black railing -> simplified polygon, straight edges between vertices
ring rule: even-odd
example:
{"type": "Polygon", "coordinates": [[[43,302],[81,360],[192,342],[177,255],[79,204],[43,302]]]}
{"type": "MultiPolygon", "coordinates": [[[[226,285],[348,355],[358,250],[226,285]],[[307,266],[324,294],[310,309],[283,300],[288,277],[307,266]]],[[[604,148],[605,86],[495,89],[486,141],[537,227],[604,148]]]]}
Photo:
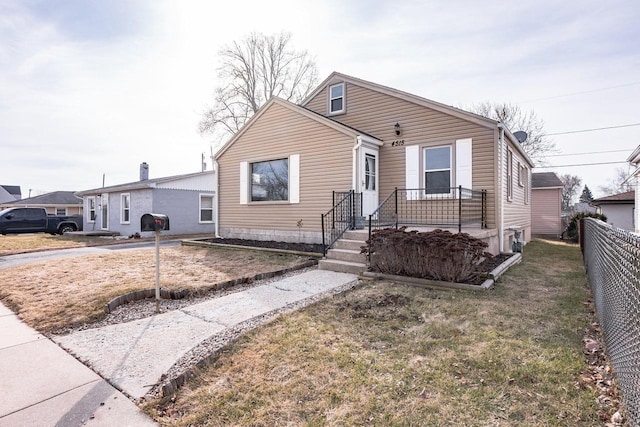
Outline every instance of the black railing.
{"type": "Polygon", "coordinates": [[[333,191],[333,207],[325,214],[321,215],[323,247],[323,254],[326,255],[327,249],[331,247],[347,230],[354,229],[358,226],[359,219],[362,218],[362,197],[361,193],[357,193],[353,190],[340,192],[338,191],[333,191]]]}
{"type": "Polygon", "coordinates": [[[369,217],[369,239],[373,230],[385,228],[397,228],[402,225],[457,226],[458,232],[462,232],[462,226],[487,228],[487,195],[486,190],[472,190],[460,187],[440,188],[396,189],[387,197],[369,217]]]}

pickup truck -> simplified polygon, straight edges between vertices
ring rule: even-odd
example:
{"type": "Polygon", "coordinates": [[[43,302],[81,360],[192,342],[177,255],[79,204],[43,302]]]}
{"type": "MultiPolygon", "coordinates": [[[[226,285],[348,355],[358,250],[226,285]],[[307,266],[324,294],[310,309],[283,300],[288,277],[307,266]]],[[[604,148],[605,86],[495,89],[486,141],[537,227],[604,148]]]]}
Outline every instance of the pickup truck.
{"type": "Polygon", "coordinates": [[[47,215],[45,208],[11,208],[0,211],[0,234],[39,233],[62,234],[73,231],[82,230],[82,226],[83,222],[82,215],[68,216],[63,216],[47,215]]]}

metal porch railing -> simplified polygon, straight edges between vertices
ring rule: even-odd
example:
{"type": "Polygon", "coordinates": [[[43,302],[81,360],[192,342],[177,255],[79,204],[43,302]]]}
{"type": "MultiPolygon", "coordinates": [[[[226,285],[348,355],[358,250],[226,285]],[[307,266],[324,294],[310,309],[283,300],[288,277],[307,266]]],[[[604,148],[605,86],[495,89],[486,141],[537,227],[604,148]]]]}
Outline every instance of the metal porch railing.
{"type": "Polygon", "coordinates": [[[459,186],[455,187],[441,188],[395,189],[378,207],[368,218],[369,239],[373,230],[385,228],[397,228],[401,225],[456,226],[461,233],[463,226],[477,226],[481,228],[487,228],[487,190],[471,190],[459,186]]]}
{"type": "Polygon", "coordinates": [[[325,214],[321,215],[323,247],[323,255],[326,255],[327,250],[348,230],[356,228],[358,220],[362,217],[362,197],[361,193],[357,193],[353,190],[347,191],[334,191],[332,196],[333,202],[333,207],[325,214]]]}

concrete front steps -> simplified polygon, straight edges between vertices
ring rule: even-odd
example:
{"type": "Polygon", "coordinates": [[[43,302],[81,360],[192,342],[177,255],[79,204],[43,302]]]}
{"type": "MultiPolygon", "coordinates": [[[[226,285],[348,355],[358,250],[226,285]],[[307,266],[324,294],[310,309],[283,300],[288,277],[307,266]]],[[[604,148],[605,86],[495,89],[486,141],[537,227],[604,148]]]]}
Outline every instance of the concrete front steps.
{"type": "Polygon", "coordinates": [[[347,231],[333,246],[327,253],[326,258],[319,261],[319,269],[328,270],[347,273],[358,274],[366,270],[366,259],[365,255],[361,253],[361,247],[365,245],[368,237],[367,233],[360,231],[347,231]]]}

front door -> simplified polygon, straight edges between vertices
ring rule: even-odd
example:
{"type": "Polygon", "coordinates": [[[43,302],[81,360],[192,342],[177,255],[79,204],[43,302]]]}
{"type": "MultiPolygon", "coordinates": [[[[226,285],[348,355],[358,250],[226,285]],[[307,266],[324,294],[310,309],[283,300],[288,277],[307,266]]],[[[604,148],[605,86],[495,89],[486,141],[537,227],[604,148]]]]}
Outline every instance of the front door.
{"type": "Polygon", "coordinates": [[[378,161],[378,150],[369,148],[362,146],[360,152],[360,191],[362,194],[363,202],[362,200],[363,215],[366,216],[370,215],[378,206],[378,189],[379,185],[378,180],[378,172],[379,168],[378,161]]]}

